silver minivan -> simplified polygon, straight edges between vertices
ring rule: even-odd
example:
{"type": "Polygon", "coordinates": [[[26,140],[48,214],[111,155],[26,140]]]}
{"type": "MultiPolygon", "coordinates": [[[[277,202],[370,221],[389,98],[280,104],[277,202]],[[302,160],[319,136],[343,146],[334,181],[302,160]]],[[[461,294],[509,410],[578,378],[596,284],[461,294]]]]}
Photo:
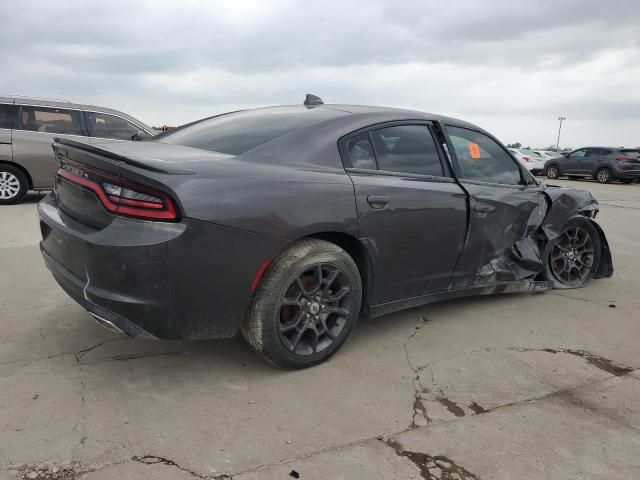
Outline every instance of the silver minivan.
{"type": "Polygon", "coordinates": [[[151,127],[128,115],[118,111],[101,107],[77,104],[62,100],[0,95],[0,205],[17,203],[21,201],[29,190],[52,190],[57,166],[52,147],[54,137],[69,138],[83,138],[91,142],[96,142],[100,139],[112,139],[126,141],[137,140],[160,133],[151,127]]]}

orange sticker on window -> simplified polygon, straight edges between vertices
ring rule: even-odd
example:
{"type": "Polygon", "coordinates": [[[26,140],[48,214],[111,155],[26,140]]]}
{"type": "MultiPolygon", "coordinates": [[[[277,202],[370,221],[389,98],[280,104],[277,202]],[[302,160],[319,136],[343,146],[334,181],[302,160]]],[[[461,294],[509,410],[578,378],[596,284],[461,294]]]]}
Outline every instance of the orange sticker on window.
{"type": "Polygon", "coordinates": [[[476,143],[468,143],[469,153],[472,159],[479,159],[481,156],[479,145],[476,143]]]}

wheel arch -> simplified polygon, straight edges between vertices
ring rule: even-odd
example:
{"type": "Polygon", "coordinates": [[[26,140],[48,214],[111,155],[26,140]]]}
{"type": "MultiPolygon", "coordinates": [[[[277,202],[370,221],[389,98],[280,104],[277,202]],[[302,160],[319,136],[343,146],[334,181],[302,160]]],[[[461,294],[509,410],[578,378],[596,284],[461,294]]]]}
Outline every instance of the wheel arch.
{"type": "Polygon", "coordinates": [[[4,165],[11,166],[18,169],[19,170],[24,174],[27,179],[29,190],[33,189],[33,181],[31,176],[27,170],[21,165],[17,163],[9,161],[0,161],[0,165],[4,165]]]}
{"type": "Polygon", "coordinates": [[[562,170],[559,164],[560,163],[553,162],[544,166],[543,173],[546,175],[547,172],[550,167],[555,167],[559,170],[558,171],[559,176],[562,172],[562,170]]]}
{"type": "Polygon", "coordinates": [[[335,244],[347,252],[355,262],[360,274],[362,282],[362,296],[361,317],[366,317],[368,314],[368,308],[372,297],[371,294],[373,290],[373,267],[371,255],[361,240],[352,235],[343,232],[329,231],[315,233],[304,237],[298,240],[311,238],[320,239],[335,244]]]}

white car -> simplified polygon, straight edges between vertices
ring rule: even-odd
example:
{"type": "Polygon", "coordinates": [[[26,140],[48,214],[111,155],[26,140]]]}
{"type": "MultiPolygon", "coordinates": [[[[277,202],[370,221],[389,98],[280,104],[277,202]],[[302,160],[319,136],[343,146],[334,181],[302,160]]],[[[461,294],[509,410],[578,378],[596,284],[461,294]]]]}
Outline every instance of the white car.
{"type": "Polygon", "coordinates": [[[544,168],[545,162],[549,159],[531,150],[525,149],[519,149],[509,148],[509,150],[519,162],[523,164],[529,171],[535,175],[542,173],[544,168]]]}

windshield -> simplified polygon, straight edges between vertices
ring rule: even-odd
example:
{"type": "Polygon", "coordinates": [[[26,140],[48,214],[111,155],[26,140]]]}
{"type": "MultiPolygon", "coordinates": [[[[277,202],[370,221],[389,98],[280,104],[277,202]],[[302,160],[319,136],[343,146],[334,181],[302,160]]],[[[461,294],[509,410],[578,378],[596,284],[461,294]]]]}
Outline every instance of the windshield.
{"type": "Polygon", "coordinates": [[[345,114],[343,112],[325,108],[308,108],[300,106],[291,106],[249,110],[222,115],[198,122],[190,126],[171,131],[157,140],[162,143],[176,144],[234,155],[239,155],[283,135],[303,127],[345,114]]]}

